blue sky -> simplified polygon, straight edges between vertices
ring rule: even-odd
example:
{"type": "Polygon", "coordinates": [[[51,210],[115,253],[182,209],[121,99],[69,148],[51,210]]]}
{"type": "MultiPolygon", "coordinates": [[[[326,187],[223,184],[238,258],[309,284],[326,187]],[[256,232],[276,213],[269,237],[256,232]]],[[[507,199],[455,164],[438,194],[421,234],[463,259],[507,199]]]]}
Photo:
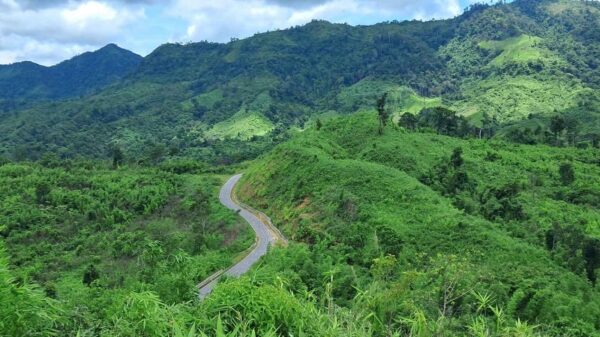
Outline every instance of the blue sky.
{"type": "Polygon", "coordinates": [[[261,32],[304,24],[313,19],[321,19],[352,24],[373,24],[381,21],[415,19],[427,20],[452,17],[462,13],[463,9],[477,0],[214,0],[210,1],[202,0],[0,0],[0,64],[29,60],[46,65],[51,65],[86,51],[97,49],[109,43],[114,43],[145,56],[162,43],[169,42],[185,42],[205,40],[227,43],[231,37],[242,38],[261,32]]]}

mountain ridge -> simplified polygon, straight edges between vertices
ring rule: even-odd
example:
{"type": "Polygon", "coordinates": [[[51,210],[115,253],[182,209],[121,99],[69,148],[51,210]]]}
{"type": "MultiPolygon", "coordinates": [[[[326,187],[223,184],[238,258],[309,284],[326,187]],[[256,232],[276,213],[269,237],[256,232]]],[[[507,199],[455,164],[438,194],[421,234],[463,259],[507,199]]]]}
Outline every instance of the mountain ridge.
{"type": "MultiPolygon", "coordinates": [[[[354,26],[316,21],[303,26],[257,34],[249,38],[223,43],[164,44],[144,58],[134,72],[112,86],[85,97],[53,105],[39,105],[26,109],[4,109],[12,113],[3,120],[0,130],[9,135],[0,141],[0,152],[9,157],[19,146],[36,158],[47,152],[54,152],[66,157],[78,155],[103,158],[116,143],[133,157],[140,156],[147,144],[159,144],[199,158],[219,158],[228,162],[232,157],[249,159],[262,150],[253,150],[243,155],[231,155],[215,149],[225,137],[213,133],[214,126],[221,123],[235,124],[236,116],[250,115],[269,120],[271,134],[240,131],[243,137],[229,136],[238,149],[255,147],[247,143],[258,137],[267,143],[288,129],[304,125],[329,112],[344,114],[373,109],[377,96],[385,91],[409,93],[390,103],[395,117],[405,112],[417,113],[419,108],[431,107],[431,102],[455,111],[478,125],[487,114],[502,123],[519,123],[531,117],[538,118],[541,127],[548,128],[548,119],[557,114],[578,118],[584,113],[587,121],[600,121],[600,107],[595,104],[600,86],[600,50],[594,42],[597,36],[588,32],[600,31],[600,4],[570,0],[535,0],[493,5],[473,5],[461,16],[447,20],[390,22],[367,26],[354,26]],[[72,146],[76,141],[88,138],[104,140],[92,149],[72,146]],[[50,125],[60,125],[60,132],[39,132],[50,125]],[[429,101],[425,106],[404,104],[429,101]]],[[[600,132],[600,127],[585,131],[600,132]]]]}
{"type": "Polygon", "coordinates": [[[44,100],[54,100],[74,97],[87,94],[120,80],[135,70],[142,59],[139,55],[111,43],[97,50],[83,53],[51,66],[44,66],[31,61],[24,61],[0,66],[0,99],[11,100],[31,100],[35,101],[44,100]]]}

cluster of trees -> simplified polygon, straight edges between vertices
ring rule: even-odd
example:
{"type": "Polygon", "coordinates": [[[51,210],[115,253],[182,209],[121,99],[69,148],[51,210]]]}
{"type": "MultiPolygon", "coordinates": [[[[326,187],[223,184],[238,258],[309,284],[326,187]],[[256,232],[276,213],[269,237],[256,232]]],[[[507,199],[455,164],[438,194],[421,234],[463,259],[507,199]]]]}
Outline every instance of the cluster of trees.
{"type": "Polygon", "coordinates": [[[575,335],[594,336],[598,313],[596,284],[600,267],[600,241],[586,230],[586,223],[598,214],[590,198],[598,191],[597,165],[589,163],[589,151],[474,141],[428,134],[400,132],[386,125],[381,136],[372,114],[329,120],[319,130],[305,131],[250,167],[240,197],[266,210],[294,242],[286,249],[274,249],[247,279],[225,280],[205,302],[194,302],[195,281],[231,263],[233,257],[251,243],[251,235],[237,224],[235,214],[216,206],[216,191],[220,181],[207,174],[212,168],[191,160],[167,161],[150,168],[135,168],[120,160],[104,163],[60,160],[49,156],[37,163],[1,165],[0,232],[7,251],[0,251],[0,302],[10,304],[0,309],[0,330],[14,336],[64,334],[119,336],[241,336],[245,335],[384,336],[415,333],[508,336],[561,336],[567,328],[575,335]]]}
{"type": "MultiPolygon", "coordinates": [[[[580,147],[600,147],[600,134],[592,133],[581,134],[581,123],[574,117],[570,116],[556,115],[549,119],[547,128],[542,124],[533,129],[518,123],[514,125],[504,126],[488,114],[484,113],[480,126],[475,126],[471,121],[451,110],[443,107],[422,109],[417,115],[407,112],[402,114],[398,121],[398,125],[410,131],[424,131],[431,130],[439,134],[463,138],[471,138],[488,139],[498,134],[503,138],[521,144],[545,144],[559,147],[563,146],[580,147]]],[[[378,117],[380,121],[380,130],[382,130],[381,118],[389,119],[389,112],[380,113],[378,117]]],[[[378,111],[385,111],[379,108],[380,103],[378,100],[377,107],[378,111]]]]}
{"type": "MultiPolygon", "coordinates": [[[[195,303],[195,282],[226,265],[252,241],[248,228],[237,222],[234,214],[221,208],[214,197],[220,180],[209,173],[217,170],[193,159],[203,158],[224,165],[255,157],[288,137],[281,131],[249,141],[203,139],[204,130],[244,109],[260,112],[282,128],[304,122],[311,113],[336,107],[339,91],[368,77],[407,86],[424,96],[443,96],[451,101],[465,100],[464,83],[485,87],[482,80],[529,76],[540,82],[574,76],[591,89],[599,85],[596,14],[591,10],[566,10],[549,17],[545,0],[474,6],[462,16],[447,21],[390,23],[360,28],[317,21],[305,26],[224,43],[168,44],[157,49],[125,83],[81,100],[38,105],[16,112],[17,101],[3,101],[0,128],[0,154],[15,160],[42,159],[37,163],[14,163],[0,158],[0,320],[0,333],[12,336],[42,335],[163,336],[387,336],[400,335],[537,336],[598,336],[600,245],[596,231],[600,186],[596,149],[563,149],[490,142],[462,138],[491,138],[497,132],[520,143],[561,145],[598,144],[591,122],[593,106],[545,120],[538,128],[500,128],[495,118],[485,114],[480,127],[442,106],[400,116],[399,125],[409,130],[428,130],[445,136],[397,131],[389,126],[388,95],[376,101],[376,113],[316,122],[316,131],[307,130],[250,166],[241,196],[268,212],[295,242],[286,249],[274,249],[249,278],[225,281],[204,303],[195,303]],[[543,47],[565,58],[565,66],[539,61],[488,67],[499,52],[480,48],[479,41],[514,37],[523,34],[543,37],[543,47]],[[72,159],[78,156],[111,158],[109,164],[72,159]]],[[[599,4],[572,3],[580,8],[597,9],[599,4]]],[[[511,111],[502,103],[499,112],[511,111]]]]}
{"type": "Polygon", "coordinates": [[[463,116],[458,115],[455,111],[442,107],[422,109],[417,115],[406,112],[401,115],[398,121],[398,125],[408,130],[414,131],[417,130],[431,130],[439,134],[463,138],[473,137],[482,138],[491,138],[494,134],[498,124],[493,118],[485,114],[482,122],[482,126],[478,127],[474,126],[468,119],[463,116]]]}
{"type": "Polygon", "coordinates": [[[545,119],[537,120],[534,116],[530,116],[530,120],[536,120],[540,122],[533,128],[529,126],[518,124],[506,127],[506,131],[503,136],[512,141],[524,144],[545,144],[553,146],[590,147],[596,148],[600,146],[600,133],[594,130],[586,132],[583,132],[584,127],[577,117],[570,115],[555,115],[549,119],[545,119]]]}
{"type": "Polygon", "coordinates": [[[523,189],[522,185],[513,181],[500,186],[479,186],[477,181],[470,179],[463,156],[463,148],[455,148],[449,158],[440,160],[429,172],[419,178],[423,183],[451,198],[455,206],[472,214],[477,214],[490,221],[522,221],[527,219],[522,203],[519,196],[523,189]]]}
{"type": "Polygon", "coordinates": [[[9,99],[7,107],[11,108],[11,103],[19,105],[24,101],[53,100],[76,97],[90,93],[118,81],[137,69],[143,58],[131,52],[120,48],[115,45],[109,45],[94,52],[88,52],[50,67],[41,66],[32,62],[22,62],[9,65],[0,65],[0,99],[9,99]]]}

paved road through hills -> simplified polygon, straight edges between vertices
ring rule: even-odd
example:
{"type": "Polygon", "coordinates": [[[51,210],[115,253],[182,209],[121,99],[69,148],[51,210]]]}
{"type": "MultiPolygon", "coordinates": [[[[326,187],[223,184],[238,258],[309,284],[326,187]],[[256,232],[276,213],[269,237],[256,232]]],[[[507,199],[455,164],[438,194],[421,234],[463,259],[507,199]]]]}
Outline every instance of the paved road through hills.
{"type": "Polygon", "coordinates": [[[257,241],[252,251],[237,263],[222,273],[218,273],[210,277],[199,285],[199,298],[202,299],[209,295],[218,282],[219,278],[223,274],[234,277],[239,277],[250,269],[252,265],[258,261],[262,256],[266,254],[269,245],[277,240],[275,236],[267,224],[260,220],[257,216],[241,206],[232,199],[232,191],[242,175],[238,174],[230,178],[221,189],[219,197],[221,203],[226,207],[235,211],[239,211],[239,215],[247,221],[253,229],[256,235],[257,241]]]}

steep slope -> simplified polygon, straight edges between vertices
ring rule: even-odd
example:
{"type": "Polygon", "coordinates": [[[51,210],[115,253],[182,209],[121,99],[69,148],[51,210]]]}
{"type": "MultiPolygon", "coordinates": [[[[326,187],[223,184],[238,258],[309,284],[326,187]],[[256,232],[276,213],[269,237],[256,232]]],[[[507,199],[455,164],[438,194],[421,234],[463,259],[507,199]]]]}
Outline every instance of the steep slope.
{"type": "Polygon", "coordinates": [[[113,44],[109,44],[99,50],[82,54],[71,59],[50,67],[41,66],[31,62],[22,62],[9,65],[0,65],[0,99],[7,101],[55,99],[74,97],[90,93],[107,85],[116,82],[135,70],[141,61],[142,57],[113,44]]]}
{"type": "Polygon", "coordinates": [[[268,260],[264,269],[287,276],[295,290],[308,289],[322,296],[332,294],[338,304],[358,312],[373,310],[374,335],[388,335],[394,331],[410,331],[413,320],[419,317],[424,332],[444,331],[453,336],[476,335],[473,331],[489,331],[486,335],[505,336],[510,329],[497,326],[519,319],[538,326],[538,332],[545,336],[598,336],[600,297],[597,286],[600,269],[600,213],[597,204],[600,193],[600,169],[590,158],[598,158],[598,150],[558,150],[544,146],[526,146],[477,140],[466,141],[427,133],[410,133],[388,126],[383,136],[378,136],[376,115],[370,113],[325,120],[320,130],[306,130],[256,162],[245,175],[239,193],[243,200],[269,213],[290,239],[306,244],[309,250],[300,257],[297,252],[279,252],[268,260]],[[567,160],[575,168],[575,182],[565,182],[559,174],[559,167],[567,160]],[[329,288],[322,288],[323,274],[331,278],[329,288]]]}

